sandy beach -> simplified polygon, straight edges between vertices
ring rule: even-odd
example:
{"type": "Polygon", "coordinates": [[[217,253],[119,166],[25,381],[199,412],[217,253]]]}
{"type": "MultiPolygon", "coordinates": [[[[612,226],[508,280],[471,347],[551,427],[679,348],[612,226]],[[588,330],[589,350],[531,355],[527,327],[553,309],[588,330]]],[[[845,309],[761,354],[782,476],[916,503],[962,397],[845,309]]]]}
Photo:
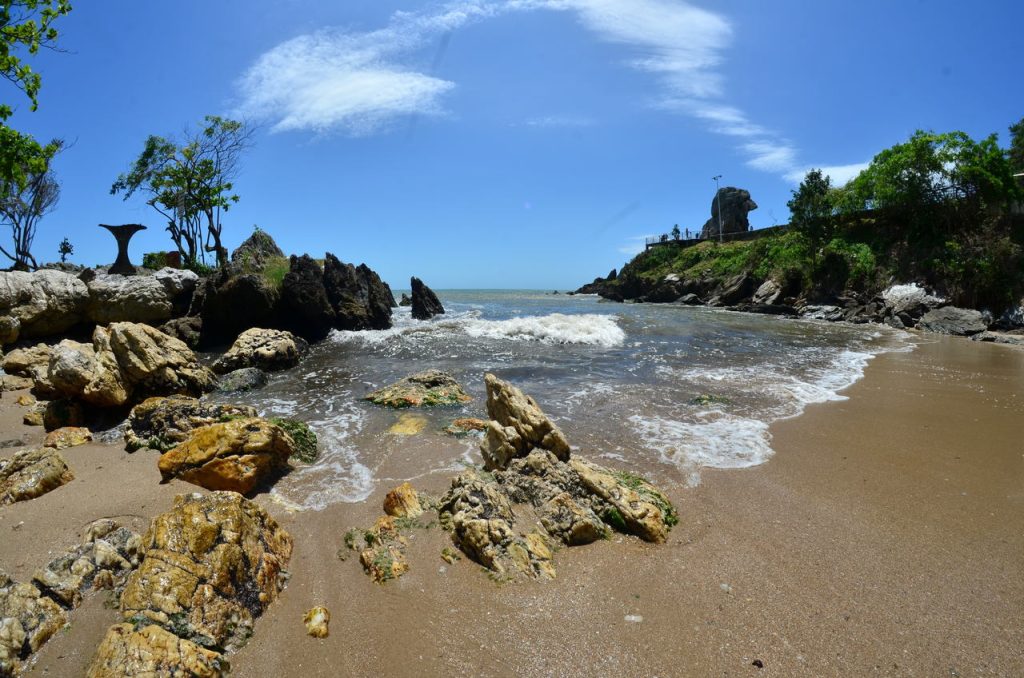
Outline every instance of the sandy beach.
{"type": "MultiPolygon", "coordinates": [[[[258,622],[249,645],[229,658],[236,676],[443,675],[520,676],[1024,676],[1024,669],[1024,350],[924,335],[913,352],[880,354],[842,401],[810,406],[803,415],[772,425],[774,456],[761,466],[743,470],[703,470],[700,486],[668,488],[682,519],[664,546],[622,537],[556,553],[557,580],[496,584],[467,559],[448,565],[438,556],[448,537],[438,528],[415,530],[409,549],[410,573],[383,586],[373,584],[341,542],[348,527],[369,525],[379,515],[384,486],[362,504],[336,504],[323,511],[291,513],[264,494],[258,499],[296,539],[288,587],[258,622]],[[307,638],[301,617],[313,605],[324,605],[333,613],[328,639],[307,638]]],[[[95,443],[64,451],[76,480],[40,498],[0,508],[0,568],[19,581],[80,538],[81,528],[99,517],[115,517],[137,531],[170,506],[173,495],[200,489],[180,482],[158,485],[155,453],[95,443]]],[[[71,626],[43,647],[29,675],[82,676],[104,631],[117,617],[101,591],[71,614],[71,626]]],[[[38,444],[43,432],[20,425],[23,409],[6,393],[0,403],[0,439],[20,438],[38,444]]],[[[414,482],[421,491],[440,495],[448,479],[437,473],[414,482]]]]}

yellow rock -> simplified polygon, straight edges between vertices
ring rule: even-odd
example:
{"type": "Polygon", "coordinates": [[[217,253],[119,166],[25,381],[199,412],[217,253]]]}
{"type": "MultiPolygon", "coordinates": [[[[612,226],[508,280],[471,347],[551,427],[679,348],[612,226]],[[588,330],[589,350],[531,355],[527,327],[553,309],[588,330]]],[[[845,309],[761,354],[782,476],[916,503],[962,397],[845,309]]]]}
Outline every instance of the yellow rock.
{"type": "Polygon", "coordinates": [[[390,516],[397,517],[415,517],[421,515],[423,511],[416,491],[407,481],[388,493],[384,499],[383,508],[385,513],[390,516]]]}
{"type": "Polygon", "coordinates": [[[394,435],[414,435],[419,433],[428,425],[428,420],[424,417],[420,415],[410,414],[404,414],[400,416],[398,421],[389,428],[388,432],[394,435]]]}
{"type": "Polygon", "coordinates": [[[122,678],[126,676],[193,676],[197,678],[211,678],[223,675],[228,667],[221,654],[204,648],[188,640],[182,639],[156,625],[149,625],[137,631],[130,622],[111,626],[98,648],[86,675],[90,678],[122,678]]]}
{"type": "Polygon", "coordinates": [[[21,406],[32,406],[37,402],[35,397],[29,394],[22,394],[16,399],[16,403],[21,406]]]}
{"type": "Polygon", "coordinates": [[[48,433],[44,441],[44,447],[54,448],[59,450],[84,444],[92,440],[92,435],[88,428],[81,427],[65,427],[54,430],[48,433]]]}
{"type": "Polygon", "coordinates": [[[320,605],[309,610],[304,617],[307,634],[316,638],[324,638],[328,637],[329,633],[328,625],[330,621],[330,612],[325,608],[320,605]]]}
{"type": "Polygon", "coordinates": [[[36,450],[28,450],[0,460],[0,505],[31,499],[42,495],[72,480],[74,476],[61,455],[50,447],[36,450]]]}
{"type": "Polygon", "coordinates": [[[23,424],[30,426],[43,426],[43,416],[42,412],[36,411],[31,411],[24,414],[23,419],[23,424]]]}

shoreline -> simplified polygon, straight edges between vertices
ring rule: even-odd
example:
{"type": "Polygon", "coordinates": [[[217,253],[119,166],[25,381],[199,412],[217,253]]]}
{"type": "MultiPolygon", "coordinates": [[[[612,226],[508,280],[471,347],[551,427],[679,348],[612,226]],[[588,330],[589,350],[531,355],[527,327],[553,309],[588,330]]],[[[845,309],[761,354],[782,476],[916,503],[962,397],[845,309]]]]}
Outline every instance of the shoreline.
{"type": "MultiPolygon", "coordinates": [[[[848,400],[806,405],[802,415],[771,424],[773,455],[765,464],[743,469],[702,469],[700,486],[668,490],[682,518],[665,545],[651,546],[628,536],[557,552],[557,580],[497,585],[466,559],[449,566],[437,556],[447,537],[437,529],[416,531],[409,544],[410,573],[381,587],[369,581],[353,556],[338,560],[345,530],[372,522],[389,487],[379,486],[364,503],[334,505],[321,512],[290,513],[265,494],[257,498],[296,539],[289,586],[258,621],[250,644],[229,658],[236,675],[361,675],[384,674],[563,675],[585,671],[593,675],[1020,675],[1023,671],[1021,614],[1024,609],[1024,538],[1018,529],[1024,517],[1019,422],[1024,411],[1024,352],[1011,347],[967,345],[961,340],[922,334],[913,353],[885,352],[869,362],[861,379],[842,392],[848,400]],[[322,641],[306,637],[301,621],[304,611],[321,603],[332,611],[331,635],[322,641]]],[[[125,516],[135,530],[169,507],[172,496],[200,489],[184,483],[157,484],[154,455],[143,450],[129,455],[118,446],[95,443],[63,451],[77,480],[38,499],[0,508],[0,567],[20,581],[76,539],[81,526],[100,516],[125,516]]],[[[106,627],[117,615],[103,606],[103,594],[91,594],[71,616],[71,627],[44,646],[28,675],[81,675],[106,627]]],[[[3,400],[0,426],[34,440],[42,431],[21,426],[12,396],[3,400]]],[[[444,490],[449,476],[436,474],[416,482],[417,488],[434,495],[444,490]]]]}

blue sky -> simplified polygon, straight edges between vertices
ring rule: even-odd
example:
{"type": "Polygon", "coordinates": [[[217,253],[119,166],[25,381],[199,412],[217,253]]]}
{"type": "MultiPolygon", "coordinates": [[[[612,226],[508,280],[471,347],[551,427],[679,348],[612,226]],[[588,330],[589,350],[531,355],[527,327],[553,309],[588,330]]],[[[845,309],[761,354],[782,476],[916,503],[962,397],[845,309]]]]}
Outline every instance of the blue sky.
{"type": "Polygon", "coordinates": [[[173,135],[210,113],[242,117],[260,126],[236,184],[242,201],[225,216],[225,242],[233,248],[259,224],[288,252],[334,253],[344,261],[365,262],[398,289],[414,274],[436,288],[572,288],[626,262],[644,236],[679,227],[698,229],[709,216],[716,173],[724,184],[747,188],[761,207],[749,215],[755,228],[786,222],[789,193],[807,167],[828,167],[842,181],[881,149],[903,140],[916,129],[963,130],[976,137],[998,131],[1005,146],[1007,126],[1024,116],[1017,28],[1024,23],[1024,4],[1016,0],[976,2],[864,0],[860,2],[613,0],[459,0],[443,3],[360,0],[303,3],[297,0],[178,0],[174,3],[80,0],[60,24],[63,53],[43,52],[30,62],[44,77],[38,112],[10,86],[0,83],[0,99],[18,107],[11,124],[41,138],[62,137],[74,143],[55,163],[63,191],[59,208],[41,223],[34,250],[39,260],[55,260],[58,242],[67,235],[76,247],[72,261],[91,264],[113,260],[114,240],[96,224],[139,222],[151,227],[133,240],[132,256],[172,247],[157,214],[142,202],[109,195],[110,185],[140,152],[147,134],[173,135]]]}

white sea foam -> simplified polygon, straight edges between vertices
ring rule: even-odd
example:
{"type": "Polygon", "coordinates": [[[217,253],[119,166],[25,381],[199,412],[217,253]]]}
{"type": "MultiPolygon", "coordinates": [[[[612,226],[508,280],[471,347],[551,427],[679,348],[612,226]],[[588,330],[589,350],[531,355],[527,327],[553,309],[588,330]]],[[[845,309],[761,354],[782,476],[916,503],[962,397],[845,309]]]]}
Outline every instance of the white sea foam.
{"type": "Polygon", "coordinates": [[[403,318],[388,330],[353,332],[332,332],[332,338],[340,343],[357,342],[367,345],[381,344],[399,337],[411,337],[423,333],[450,332],[477,338],[522,341],[534,341],[547,344],[576,344],[609,347],[621,346],[625,339],[625,332],[619,327],[616,316],[601,314],[576,314],[572,315],[556,313],[546,315],[517,317],[504,320],[480,320],[478,312],[472,311],[425,322],[407,321],[403,318]]]}

